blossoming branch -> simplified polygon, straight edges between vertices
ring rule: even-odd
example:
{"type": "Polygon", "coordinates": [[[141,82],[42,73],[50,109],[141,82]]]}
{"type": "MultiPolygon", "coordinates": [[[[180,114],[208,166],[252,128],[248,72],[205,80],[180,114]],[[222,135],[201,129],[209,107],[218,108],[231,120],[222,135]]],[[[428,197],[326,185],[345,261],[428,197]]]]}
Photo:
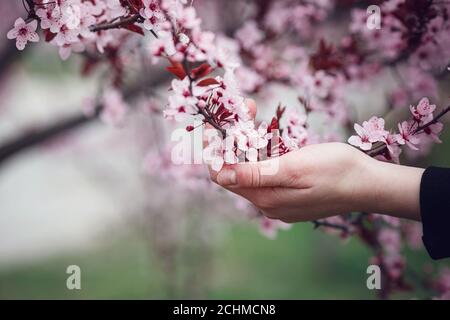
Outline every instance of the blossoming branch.
{"type": "MultiPolygon", "coordinates": [[[[226,164],[278,156],[312,143],[347,140],[343,132],[352,128],[357,132],[347,141],[379,160],[398,162],[403,145],[412,150],[427,150],[431,142],[438,142],[443,128],[442,118],[450,109],[446,107],[437,113],[438,89],[440,79],[447,74],[450,60],[450,2],[434,0],[389,0],[381,3],[382,29],[371,30],[366,27],[367,13],[354,1],[325,1],[292,0],[232,2],[237,16],[243,15],[240,28],[216,33],[204,31],[192,1],[182,0],[25,0],[27,16],[17,19],[6,37],[16,41],[17,50],[23,50],[31,42],[44,41],[57,48],[61,59],[66,60],[74,53],[80,53],[83,60],[82,73],[87,75],[102,62],[108,65],[108,76],[96,101],[85,108],[85,112],[97,113],[95,106],[101,105],[100,119],[114,125],[123,122],[130,108],[124,93],[124,78],[137,52],[144,52],[145,57],[155,63],[161,60],[166,62],[168,71],[176,77],[171,83],[168,101],[162,113],[167,119],[181,122],[199,119],[201,124],[215,129],[203,151],[203,157],[214,170],[219,170],[226,164]],[[352,106],[348,98],[350,92],[373,87],[376,81],[389,83],[379,100],[388,100],[387,111],[408,106],[411,116],[397,124],[396,129],[386,130],[383,117],[373,117],[359,125],[354,123],[352,106]],[[294,108],[278,107],[270,122],[255,122],[243,100],[248,94],[266,94],[273,83],[297,92],[299,105],[294,108]],[[320,116],[326,132],[322,134],[315,133],[310,123],[311,116],[320,116]],[[343,33],[336,33],[342,25],[343,33]]],[[[383,277],[387,279],[381,297],[409,288],[406,278],[406,258],[400,253],[404,246],[417,247],[420,226],[371,213],[358,213],[315,221],[314,226],[345,238],[355,234],[373,253],[373,261],[382,266],[383,277]]],[[[193,167],[173,166],[166,152],[150,152],[146,159],[146,167],[149,172],[167,177],[183,177],[182,181],[200,181],[206,186],[204,174],[193,167]]],[[[287,224],[262,217],[255,209],[237,200],[238,209],[258,218],[262,231],[272,238],[278,229],[287,229],[287,224]]],[[[449,296],[448,271],[443,270],[435,281],[426,281],[427,288],[443,297],[449,296]]],[[[207,4],[217,5],[220,17],[225,13],[219,10],[230,1],[212,0],[207,4]]],[[[200,10],[207,2],[198,0],[194,2],[200,10]]],[[[189,124],[185,129],[190,132],[197,128],[189,124]]]]}

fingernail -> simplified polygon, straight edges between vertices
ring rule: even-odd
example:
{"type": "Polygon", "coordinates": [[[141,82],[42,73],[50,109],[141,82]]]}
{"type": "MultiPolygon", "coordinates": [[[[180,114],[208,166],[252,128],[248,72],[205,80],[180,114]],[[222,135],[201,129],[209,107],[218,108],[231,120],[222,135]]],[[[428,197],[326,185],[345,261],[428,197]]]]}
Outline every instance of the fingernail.
{"type": "Polygon", "coordinates": [[[235,185],[237,184],[236,173],[234,170],[227,169],[223,169],[225,170],[220,171],[217,176],[217,182],[221,185],[227,186],[231,185],[235,185]]]}

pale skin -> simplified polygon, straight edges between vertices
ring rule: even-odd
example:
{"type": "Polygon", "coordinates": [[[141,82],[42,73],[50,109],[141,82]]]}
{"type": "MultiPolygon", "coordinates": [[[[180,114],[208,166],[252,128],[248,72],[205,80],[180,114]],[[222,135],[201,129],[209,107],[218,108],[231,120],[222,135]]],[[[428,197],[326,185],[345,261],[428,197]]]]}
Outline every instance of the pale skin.
{"type": "MultiPolygon", "coordinates": [[[[350,145],[342,143],[324,143],[304,147],[277,158],[255,163],[244,163],[226,166],[219,172],[210,171],[212,180],[226,189],[247,199],[260,209],[263,214],[270,218],[282,220],[289,223],[314,220],[352,212],[360,212],[377,213],[419,221],[421,220],[419,196],[421,179],[424,169],[393,164],[375,160],[350,145]],[[270,164],[279,169],[266,175],[265,170],[270,164]],[[278,163],[268,163],[271,161],[278,161],[278,163]]],[[[251,100],[246,101],[253,115],[256,113],[256,104],[251,100]]]]}

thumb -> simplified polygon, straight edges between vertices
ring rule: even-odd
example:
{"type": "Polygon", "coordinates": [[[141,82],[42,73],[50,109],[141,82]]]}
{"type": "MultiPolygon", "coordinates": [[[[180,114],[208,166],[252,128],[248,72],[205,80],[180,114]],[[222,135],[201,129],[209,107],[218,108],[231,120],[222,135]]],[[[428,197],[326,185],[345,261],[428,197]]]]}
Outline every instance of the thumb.
{"type": "Polygon", "coordinates": [[[241,187],[248,188],[271,187],[282,185],[283,173],[280,157],[258,162],[243,163],[224,167],[217,175],[217,183],[225,187],[241,187]]]}

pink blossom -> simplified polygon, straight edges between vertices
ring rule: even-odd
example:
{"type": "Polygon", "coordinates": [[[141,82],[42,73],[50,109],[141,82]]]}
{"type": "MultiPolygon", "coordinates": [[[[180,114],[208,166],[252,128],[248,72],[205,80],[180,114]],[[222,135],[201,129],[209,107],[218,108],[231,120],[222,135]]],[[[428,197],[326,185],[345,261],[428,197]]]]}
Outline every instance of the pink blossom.
{"type": "Polygon", "coordinates": [[[185,119],[187,115],[192,115],[196,113],[196,106],[198,99],[191,94],[189,80],[186,76],[184,80],[180,80],[176,79],[172,80],[171,86],[173,93],[169,98],[169,103],[168,107],[164,112],[164,116],[170,119],[174,119],[177,121],[181,121],[185,119]]]}
{"type": "Polygon", "coordinates": [[[368,17],[365,10],[355,9],[352,12],[352,22],[350,28],[353,33],[358,33],[366,40],[365,42],[370,49],[376,50],[377,54],[383,58],[394,59],[407,47],[407,43],[405,35],[408,29],[403,24],[395,15],[389,14],[384,15],[382,21],[383,25],[381,29],[376,29],[372,30],[366,27],[366,22],[368,17]]]}
{"type": "Polygon", "coordinates": [[[244,24],[244,26],[239,29],[236,33],[236,37],[240,42],[243,48],[250,50],[258,43],[262,40],[264,36],[263,32],[259,29],[256,22],[254,21],[249,21],[244,24]]]}
{"type": "Polygon", "coordinates": [[[65,26],[70,29],[76,29],[79,27],[81,20],[81,4],[76,2],[66,2],[62,5],[63,21],[65,26]]]}
{"type": "Polygon", "coordinates": [[[367,131],[361,126],[359,124],[355,124],[354,127],[355,130],[358,135],[358,136],[354,135],[352,136],[348,139],[348,143],[361,149],[366,151],[371,149],[372,148],[372,144],[369,140],[369,135],[367,131]]]}
{"type": "Polygon", "coordinates": [[[425,96],[432,98],[437,98],[438,94],[438,90],[436,80],[430,73],[426,72],[414,65],[409,65],[405,67],[399,67],[399,73],[402,79],[409,79],[400,85],[401,87],[393,91],[392,96],[396,107],[402,107],[407,104],[412,100],[418,100],[425,96]]]}
{"type": "Polygon", "coordinates": [[[406,266],[406,262],[404,257],[402,255],[398,254],[391,254],[393,255],[388,254],[388,255],[384,257],[383,262],[384,260],[384,265],[389,276],[394,279],[399,279],[403,274],[406,266]]]}
{"type": "Polygon", "coordinates": [[[272,133],[267,133],[268,125],[265,123],[261,123],[257,130],[255,127],[255,123],[252,121],[239,121],[232,128],[227,131],[237,142],[238,149],[246,153],[246,156],[249,161],[258,161],[258,150],[266,147],[269,141],[272,137],[272,133]]]}
{"type": "Polygon", "coordinates": [[[287,130],[282,132],[282,140],[286,147],[287,147],[288,151],[298,150],[299,148],[299,142],[297,139],[293,138],[289,135],[288,131],[287,130]]]}
{"type": "Polygon", "coordinates": [[[158,1],[154,0],[144,0],[144,8],[140,10],[140,15],[145,19],[144,22],[144,27],[148,30],[159,30],[161,26],[161,24],[164,20],[165,19],[164,15],[161,11],[158,1]]]}
{"type": "Polygon", "coordinates": [[[400,249],[401,245],[401,239],[399,231],[395,229],[391,228],[384,228],[379,232],[378,236],[378,240],[383,247],[387,253],[392,254],[398,253],[400,249]]]}
{"type": "MultiPolygon", "coordinates": [[[[212,65],[223,67],[224,69],[239,69],[244,66],[241,65],[241,59],[239,55],[240,49],[238,42],[236,40],[223,36],[219,36],[215,38],[214,47],[214,56],[211,58],[210,56],[209,63],[212,65]]],[[[243,86],[241,90],[246,90],[243,86]]],[[[210,47],[207,51],[211,52],[210,47]]],[[[236,76],[239,77],[237,74],[238,70],[236,72],[236,76]]]]}
{"type": "Polygon", "coordinates": [[[73,51],[77,53],[82,52],[85,50],[85,47],[83,43],[81,42],[75,42],[77,43],[65,44],[59,48],[59,53],[60,57],[63,61],[68,59],[73,51]]]}
{"type": "MultiPolygon", "coordinates": [[[[287,126],[285,131],[287,136],[289,139],[290,143],[294,143],[297,148],[302,147],[308,144],[310,136],[310,134],[306,127],[307,122],[307,118],[306,114],[301,114],[294,109],[291,109],[284,113],[286,113],[285,117],[287,121],[287,126]]],[[[283,139],[287,137],[285,135],[283,139]]]]}
{"type": "Polygon", "coordinates": [[[306,85],[310,93],[318,97],[323,99],[327,97],[330,93],[331,89],[335,84],[335,78],[327,74],[321,70],[317,72],[313,76],[307,77],[305,85],[306,85]]]}
{"type": "Polygon", "coordinates": [[[429,102],[428,98],[422,98],[418,104],[417,107],[411,105],[410,110],[412,114],[417,121],[422,124],[431,121],[433,118],[433,113],[436,108],[436,105],[431,105],[429,102]]]}
{"type": "Polygon", "coordinates": [[[120,0],[104,0],[105,6],[105,15],[108,21],[125,15],[127,10],[121,5],[120,0]]]}
{"type": "Polygon", "coordinates": [[[252,92],[257,91],[260,86],[264,83],[264,79],[258,73],[251,69],[246,67],[239,67],[236,71],[236,76],[239,81],[241,85],[240,89],[241,88],[243,92],[252,92]]]}
{"type": "Polygon", "coordinates": [[[238,83],[234,73],[234,69],[227,69],[223,79],[217,78],[222,84],[222,86],[227,89],[221,91],[221,97],[219,97],[219,102],[223,103],[224,107],[243,120],[248,120],[248,108],[244,102],[244,98],[242,97],[238,83]]]}
{"type": "Polygon", "coordinates": [[[79,33],[75,30],[70,29],[65,26],[63,26],[60,31],[56,34],[55,38],[51,41],[60,47],[63,46],[67,44],[72,44],[79,41],[78,34],[79,33]]]}
{"type": "Polygon", "coordinates": [[[122,95],[118,90],[114,89],[108,89],[103,93],[102,100],[102,105],[103,107],[100,114],[100,119],[104,122],[111,125],[120,125],[123,121],[125,117],[128,107],[123,99],[122,95]]]}
{"type": "Polygon", "coordinates": [[[95,42],[97,50],[101,53],[104,53],[105,50],[104,50],[114,39],[112,32],[100,31],[96,33],[95,42]]]}
{"type": "Polygon", "coordinates": [[[199,29],[194,29],[192,32],[192,43],[195,45],[189,45],[187,49],[187,56],[188,60],[193,62],[198,61],[203,61],[208,60],[213,53],[215,48],[214,40],[216,36],[211,32],[205,32],[199,29]]]}
{"type": "Polygon", "coordinates": [[[158,39],[154,39],[149,45],[149,47],[152,58],[153,63],[157,63],[159,57],[168,56],[177,61],[181,61],[182,57],[175,56],[177,52],[176,51],[175,46],[171,32],[160,31],[158,34],[158,39]]]}
{"type": "Polygon", "coordinates": [[[16,39],[16,46],[18,50],[23,50],[25,47],[28,41],[33,42],[39,42],[39,37],[36,32],[37,28],[37,22],[36,20],[26,23],[22,18],[18,18],[14,24],[14,28],[7,33],[7,39],[16,39]]]}
{"type": "Polygon", "coordinates": [[[46,8],[40,8],[36,10],[36,15],[40,18],[41,24],[41,29],[49,29],[53,33],[59,32],[64,23],[61,11],[61,9],[58,5],[52,4],[47,4],[46,8]]]}
{"type": "Polygon", "coordinates": [[[265,21],[264,22],[268,29],[277,33],[281,33],[285,27],[289,22],[289,19],[291,15],[290,12],[289,8],[283,6],[276,2],[275,2],[272,9],[268,11],[265,17],[265,21]]]}
{"type": "Polygon", "coordinates": [[[429,102],[428,98],[422,98],[418,104],[417,107],[417,112],[422,116],[427,116],[431,114],[435,111],[436,107],[436,105],[431,105],[429,102]]]}
{"type": "Polygon", "coordinates": [[[185,7],[181,12],[177,20],[181,27],[183,27],[187,29],[193,29],[199,26],[201,22],[202,21],[198,18],[197,18],[195,9],[192,7],[185,7]]]}
{"type": "Polygon", "coordinates": [[[348,140],[349,143],[362,149],[366,151],[371,149],[372,143],[385,140],[388,134],[388,132],[384,130],[384,119],[376,117],[372,117],[369,121],[364,121],[362,126],[358,124],[354,124],[354,128],[358,136],[351,136],[348,140]]]}
{"type": "Polygon", "coordinates": [[[91,32],[90,27],[96,23],[96,19],[95,16],[100,14],[101,12],[102,11],[98,12],[99,7],[94,5],[90,2],[83,2],[81,8],[81,14],[79,28],[79,32],[81,36],[87,39],[91,39],[95,38],[96,34],[93,32],[91,32]]]}
{"type": "Polygon", "coordinates": [[[398,141],[399,135],[397,134],[388,133],[385,137],[382,138],[382,141],[385,143],[390,155],[391,159],[388,160],[393,160],[394,162],[399,163],[399,156],[401,152],[401,150],[398,144],[398,141]]]}
{"type": "Polygon", "coordinates": [[[237,163],[237,158],[233,153],[232,149],[225,147],[230,146],[229,139],[225,143],[218,135],[212,135],[208,140],[208,145],[204,148],[203,153],[203,159],[205,163],[211,166],[212,170],[216,171],[220,171],[225,163],[224,154],[227,153],[226,158],[233,163],[237,163]]]}
{"type": "Polygon", "coordinates": [[[275,239],[277,235],[278,230],[284,230],[288,229],[292,226],[291,225],[276,219],[270,219],[264,216],[263,215],[260,219],[260,230],[263,235],[270,239],[275,239]]]}
{"type": "Polygon", "coordinates": [[[398,143],[402,145],[404,144],[408,145],[411,149],[416,150],[418,150],[417,144],[418,145],[420,141],[420,140],[414,133],[413,129],[414,125],[415,124],[409,121],[404,121],[398,124],[399,131],[399,135],[397,139],[398,143]]]}

